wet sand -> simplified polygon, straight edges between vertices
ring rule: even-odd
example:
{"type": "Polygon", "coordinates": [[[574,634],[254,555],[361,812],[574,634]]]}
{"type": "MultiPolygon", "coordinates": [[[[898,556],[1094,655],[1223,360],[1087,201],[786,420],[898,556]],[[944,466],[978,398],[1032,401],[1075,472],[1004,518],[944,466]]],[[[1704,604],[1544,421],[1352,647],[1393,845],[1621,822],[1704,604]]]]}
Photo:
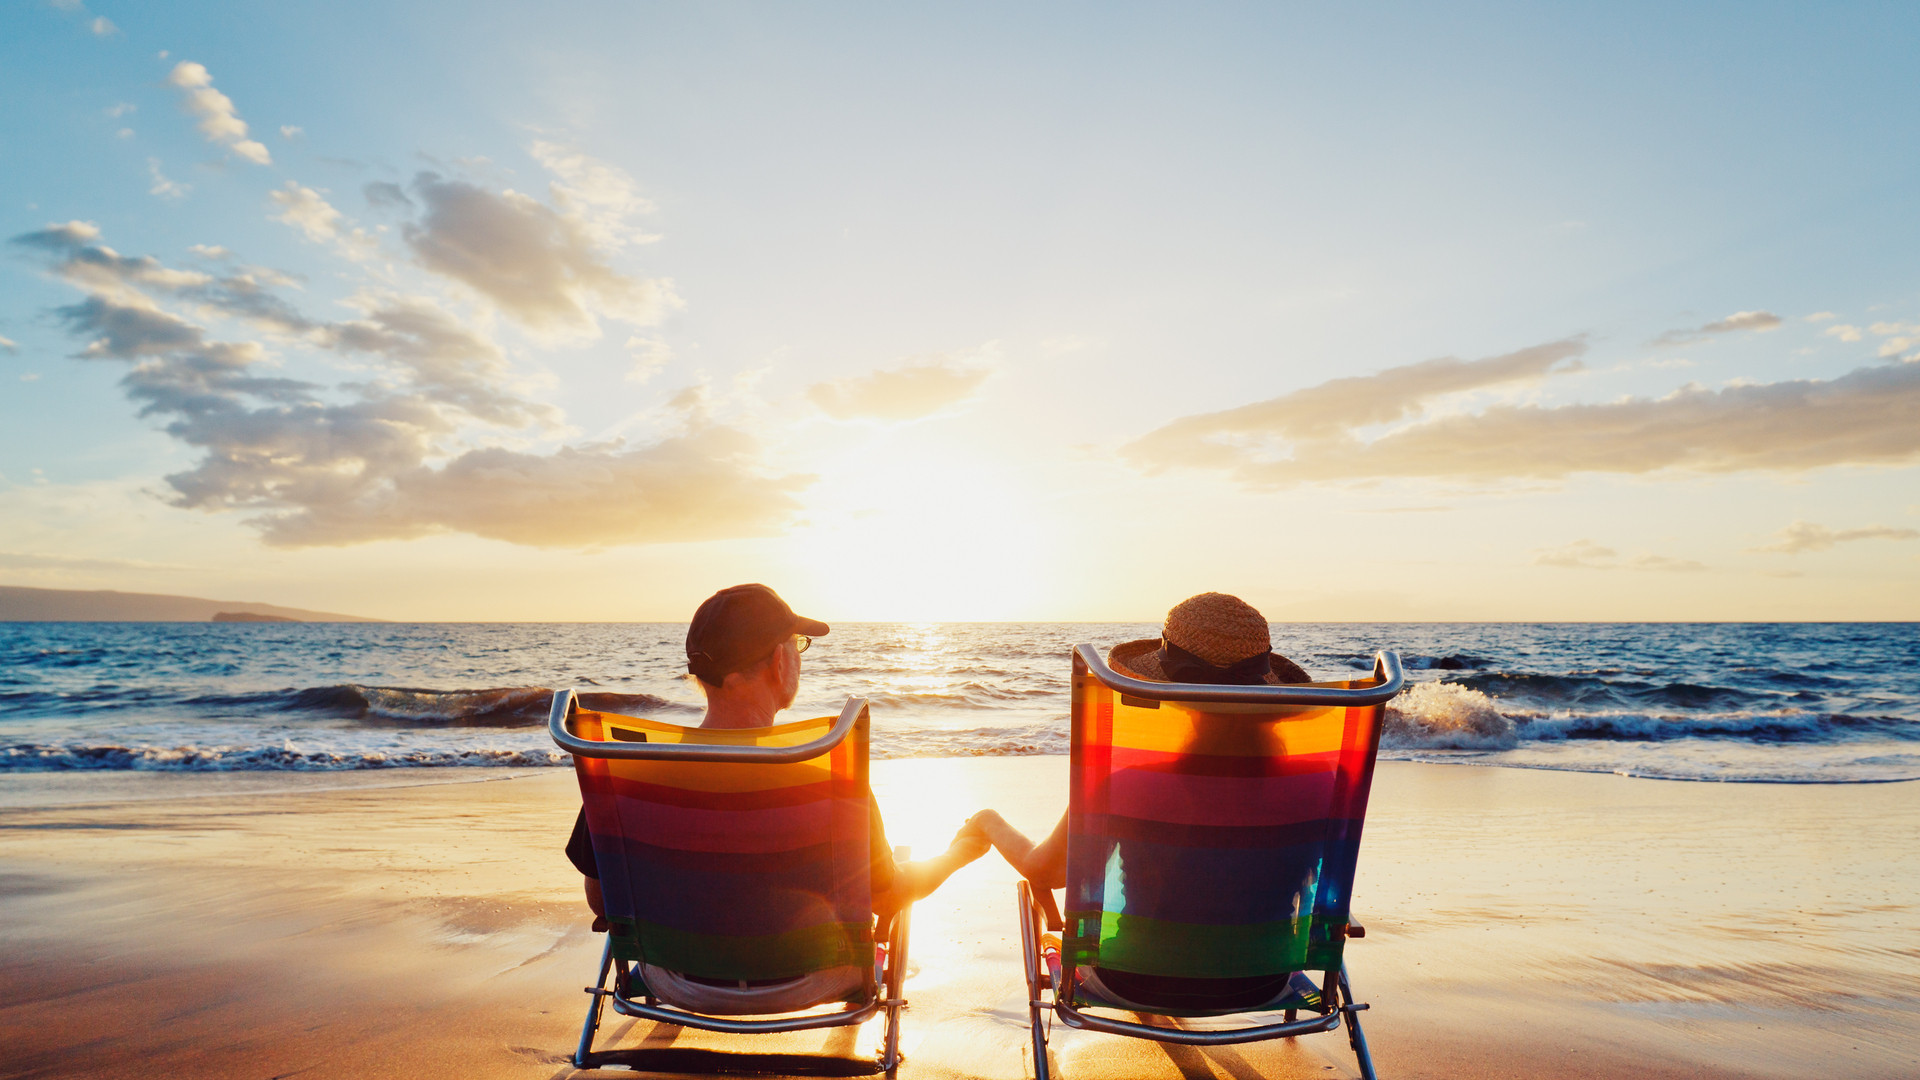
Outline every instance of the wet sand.
{"type": "MultiPolygon", "coordinates": [[[[489,769],[283,775],[20,775],[0,778],[0,1077],[147,1073],[181,1076],[566,1076],[600,942],[580,916],[579,881],[558,851],[578,801],[570,771],[489,769]]],[[[1821,786],[1692,784],[1505,769],[1382,764],[1354,895],[1369,934],[1347,953],[1379,1071],[1385,1077],[1882,1077],[1920,1074],[1920,784],[1821,786]]],[[[990,854],[916,908],[902,1077],[1028,1076],[1010,870],[990,854]]],[[[1049,828],[1065,802],[1065,758],[879,761],[872,771],[892,839],[925,854],[942,847],[967,813],[990,804],[1033,833],[1049,828]]],[[[1353,1076],[1353,1061],[1340,1034],[1203,1052],[1054,1029],[1053,1054],[1061,1077],[1353,1076]]],[[[868,1053],[879,1028],[749,1041],[609,1017],[601,1045],[868,1053]]]]}

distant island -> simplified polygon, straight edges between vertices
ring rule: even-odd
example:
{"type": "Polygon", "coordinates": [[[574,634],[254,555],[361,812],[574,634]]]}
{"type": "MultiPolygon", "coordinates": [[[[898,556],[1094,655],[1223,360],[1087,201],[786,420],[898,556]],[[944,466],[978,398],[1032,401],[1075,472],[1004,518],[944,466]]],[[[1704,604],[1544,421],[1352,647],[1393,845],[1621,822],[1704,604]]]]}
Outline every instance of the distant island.
{"type": "Polygon", "coordinates": [[[0,622],[86,621],[173,622],[379,622],[383,620],[343,614],[304,610],[267,604],[157,594],[47,589],[0,585],[0,622]]]}

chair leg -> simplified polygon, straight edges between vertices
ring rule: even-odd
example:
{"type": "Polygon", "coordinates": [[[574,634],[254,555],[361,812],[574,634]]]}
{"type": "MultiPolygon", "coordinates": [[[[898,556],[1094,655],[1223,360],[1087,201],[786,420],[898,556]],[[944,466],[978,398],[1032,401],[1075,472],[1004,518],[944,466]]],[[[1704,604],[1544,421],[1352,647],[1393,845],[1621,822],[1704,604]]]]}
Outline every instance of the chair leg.
{"type": "Polygon", "coordinates": [[[1030,884],[1024,879],[1016,884],[1016,897],[1020,923],[1035,1080],[1049,1080],[1046,1037],[1041,1002],[1041,966],[1044,962],[1040,952],[1040,940],[1037,928],[1038,911],[1030,884]]]}
{"type": "MultiPolygon", "coordinates": [[[[900,1013],[904,1005],[903,987],[908,958],[912,903],[907,903],[894,916],[890,930],[885,992],[886,996],[882,1065],[887,1080],[894,1080],[902,1059],[899,1051],[900,1013]]],[[[910,850],[902,845],[894,849],[895,862],[905,862],[910,856],[910,850]]]]}
{"type": "Polygon", "coordinates": [[[887,1080],[891,1080],[900,1071],[900,1011],[906,1004],[905,995],[907,972],[907,939],[913,928],[913,904],[908,904],[893,916],[893,932],[887,950],[887,1027],[885,1049],[881,1064],[886,1066],[887,1080]]]}
{"type": "Polygon", "coordinates": [[[1339,981],[1341,996],[1346,1002],[1345,1017],[1348,1027],[1350,1046],[1355,1054],[1363,1080],[1377,1080],[1367,1043],[1358,1015],[1360,1009],[1365,1006],[1356,1007],[1344,963],[1339,970],[1339,981]]]}
{"type": "Polygon", "coordinates": [[[603,993],[612,961],[611,935],[607,935],[595,985],[587,990],[591,997],[576,1052],[571,1062],[575,1067],[584,1069],[590,1067],[593,1039],[599,1025],[605,998],[603,993]]]}

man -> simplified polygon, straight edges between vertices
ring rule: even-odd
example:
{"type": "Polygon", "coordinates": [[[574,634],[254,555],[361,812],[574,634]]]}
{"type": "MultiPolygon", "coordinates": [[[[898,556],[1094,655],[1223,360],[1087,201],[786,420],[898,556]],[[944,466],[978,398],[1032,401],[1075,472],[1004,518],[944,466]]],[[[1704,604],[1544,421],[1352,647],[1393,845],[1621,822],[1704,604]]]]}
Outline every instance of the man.
{"type": "MultiPolygon", "coordinates": [[[[797,616],[773,589],[761,584],[745,584],[721,590],[701,605],[690,624],[686,641],[688,665],[707,701],[702,728],[751,728],[772,726],[778,713],[792,705],[797,695],[802,654],[814,639],[830,633],[827,624],[797,616]]],[[[984,834],[964,827],[946,852],[931,859],[895,865],[877,806],[871,806],[871,886],[874,911],[885,921],[903,905],[929,895],[956,870],[983,855],[989,846],[984,834]]],[[[583,809],[567,846],[568,857],[585,877],[586,900],[595,914],[594,931],[604,931],[609,926],[583,809]]]]}

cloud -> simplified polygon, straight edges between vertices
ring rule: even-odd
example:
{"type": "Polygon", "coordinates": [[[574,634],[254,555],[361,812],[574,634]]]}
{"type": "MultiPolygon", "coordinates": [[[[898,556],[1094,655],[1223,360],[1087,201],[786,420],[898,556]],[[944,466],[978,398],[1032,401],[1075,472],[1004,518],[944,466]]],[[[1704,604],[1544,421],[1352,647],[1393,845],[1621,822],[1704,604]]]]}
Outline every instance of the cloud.
{"type": "Polygon", "coordinates": [[[627,381],[645,383],[668,365],[673,355],[671,348],[664,342],[656,339],[644,338],[635,334],[625,344],[634,362],[626,376],[627,381]]]}
{"type": "Polygon", "coordinates": [[[214,245],[193,244],[189,246],[190,251],[205,258],[218,260],[227,258],[231,255],[230,251],[222,246],[214,245]]]}
{"type": "Polygon", "coordinates": [[[362,229],[342,230],[341,224],[346,218],[317,191],[289,179],[283,188],[270,193],[271,199],[284,210],[271,219],[286,223],[300,230],[310,242],[335,244],[342,254],[357,261],[368,258],[377,252],[378,241],[362,229]]]}
{"type": "Polygon", "coordinates": [[[1804,316],[1804,321],[1813,322],[1829,321],[1838,317],[1835,313],[1828,311],[1821,311],[1804,316]]]}
{"type": "Polygon", "coordinates": [[[10,551],[0,551],[0,568],[15,569],[116,570],[175,571],[203,569],[198,567],[118,558],[102,558],[10,551]]]}
{"type": "Polygon", "coordinates": [[[1657,346],[1670,346],[1699,342],[1710,336],[1742,331],[1768,332],[1779,328],[1783,322],[1781,317],[1767,311],[1743,311],[1719,320],[1688,330],[1672,330],[1663,334],[1652,343],[1657,346]]]}
{"type": "Polygon", "coordinates": [[[1697,561],[1651,554],[1642,554],[1634,558],[1628,565],[1628,569],[1643,571],[1668,572],[1698,572],[1708,570],[1707,566],[1697,561]]]}
{"type": "Polygon", "coordinates": [[[189,186],[171,180],[162,173],[160,159],[150,157],[147,162],[151,181],[150,194],[163,198],[177,200],[184,197],[191,190],[189,186]]]}
{"type": "Polygon", "coordinates": [[[196,62],[184,61],[175,66],[167,81],[183,91],[183,107],[200,118],[199,128],[208,141],[226,146],[239,156],[260,165],[271,165],[270,154],[263,144],[248,138],[248,125],[239,118],[232,100],[212,86],[212,77],[204,66],[196,62]]]}
{"type": "Polygon", "coordinates": [[[626,450],[619,444],[573,448],[542,456],[495,448],[469,451],[438,469],[420,467],[396,472],[390,485],[368,497],[280,515],[266,522],[267,542],[287,546],[329,545],[457,531],[529,546],[566,547],[694,541],[731,537],[775,535],[800,508],[792,493],[812,482],[811,476],[762,477],[751,467],[759,448],[750,434],[724,426],[704,426],[640,449],[626,450]]]}
{"type": "Polygon", "coordinates": [[[1860,329],[1849,324],[1837,324],[1822,331],[1823,335],[1834,337],[1843,342],[1859,342],[1862,338],[1862,333],[1860,329]]]}
{"type": "Polygon", "coordinates": [[[74,221],[14,237],[13,244],[48,256],[51,271],[87,294],[54,313],[82,343],[78,358],[127,364],[121,387],[140,412],[202,455],[192,469],[166,476],[173,506],[208,511],[244,510],[267,543],[283,546],[339,545],[454,531],[536,546],[578,547],[771,535],[783,530],[800,507],[792,494],[813,481],[809,476],[768,474],[755,438],[689,407],[679,430],[647,445],[594,444],[539,454],[496,446],[460,445],[478,424],[492,436],[558,425],[559,411],[513,393],[506,359],[496,344],[426,298],[366,292],[351,299],[359,317],[335,322],[307,317],[251,274],[213,275],[174,270],[149,257],[124,257],[102,244],[95,225],[74,221]],[[313,348],[373,357],[381,363],[370,379],[331,387],[271,374],[267,349],[259,341],[214,339],[205,327],[161,306],[156,297],[240,318],[313,348]]]}
{"type": "Polygon", "coordinates": [[[1630,398],[1603,404],[1495,404],[1476,412],[1428,415],[1433,399],[1444,393],[1545,373],[1560,359],[1577,353],[1577,343],[1561,342],[1483,361],[1432,361],[1361,377],[1336,380],[1251,406],[1179,419],[1120,448],[1122,459],[1149,473],[1175,468],[1219,469],[1241,483],[1269,489],[1312,482],[1406,478],[1466,480],[1557,479],[1585,472],[1643,474],[1670,468],[1710,473],[1756,470],[1798,471],[1843,464],[1903,464],[1920,455],[1920,363],[1898,363],[1862,368],[1834,379],[1736,385],[1714,390],[1691,384],[1659,399],[1630,398]],[[1362,428],[1411,419],[1369,440],[1362,437],[1362,428]]]}
{"type": "Polygon", "coordinates": [[[292,125],[281,125],[279,130],[283,138],[291,140],[304,135],[304,128],[292,125]]]}
{"type": "Polygon", "coordinates": [[[344,216],[333,207],[316,191],[289,179],[283,189],[271,192],[270,196],[274,202],[283,208],[283,212],[272,219],[289,224],[299,229],[313,242],[330,242],[338,237],[338,224],[344,216]]]}
{"type": "Polygon", "coordinates": [[[1697,561],[1652,554],[1642,554],[1623,562],[1616,551],[1587,539],[1582,539],[1556,548],[1537,549],[1531,563],[1535,565],[1572,569],[1645,571],[1650,572],[1700,572],[1709,569],[1697,561]]]}
{"type": "Polygon", "coordinates": [[[378,209],[396,209],[410,211],[415,205],[399,185],[389,182],[376,181],[365,184],[362,192],[369,206],[378,209]]]}
{"type": "Polygon", "coordinates": [[[529,196],[509,190],[498,193],[464,182],[421,172],[412,187],[426,209],[417,223],[406,225],[403,237],[423,267],[465,283],[493,302],[509,316],[532,328],[586,334],[598,333],[597,314],[639,325],[651,325],[678,302],[668,282],[630,277],[613,270],[596,250],[593,230],[578,216],[562,214],[529,196]]]}
{"type": "Polygon", "coordinates": [[[1920,530],[1896,528],[1876,524],[1861,528],[1835,531],[1820,525],[1796,519],[1792,524],[1778,532],[1773,543],[1747,549],[1753,552],[1795,554],[1828,550],[1840,543],[1869,539],[1910,540],[1920,539],[1920,530]]]}
{"type": "Polygon", "coordinates": [[[561,179],[549,185],[555,204],[576,218],[597,245],[616,250],[630,242],[649,242],[658,238],[640,231],[629,219],[655,211],[654,204],[640,194],[637,183],[623,170],[592,158],[572,148],[536,140],[528,150],[535,159],[561,179]]]}
{"type": "MultiPolygon", "coordinates": [[[[1895,357],[1920,343],[1920,325],[1898,322],[1881,321],[1871,324],[1868,328],[1874,335],[1885,337],[1892,336],[1878,346],[1877,353],[1881,358],[1895,357]]],[[[1909,359],[1920,358],[1920,352],[1906,358],[1909,359]]]]}
{"type": "Polygon", "coordinates": [[[4,336],[0,336],[0,350],[12,354],[18,353],[18,343],[4,336]]]}
{"type": "Polygon", "coordinates": [[[892,421],[914,420],[929,416],[972,395],[991,373],[989,368],[967,368],[941,357],[928,362],[815,384],[808,388],[807,396],[828,415],[839,420],[868,419],[892,421]]]}
{"type": "Polygon", "coordinates": [[[1585,538],[1557,548],[1537,549],[1532,565],[1579,569],[1615,569],[1613,561],[1617,556],[1617,552],[1585,538]]]}
{"type": "Polygon", "coordinates": [[[93,19],[89,25],[91,32],[98,36],[106,37],[115,35],[119,33],[119,28],[106,17],[102,16],[93,19]]]}

